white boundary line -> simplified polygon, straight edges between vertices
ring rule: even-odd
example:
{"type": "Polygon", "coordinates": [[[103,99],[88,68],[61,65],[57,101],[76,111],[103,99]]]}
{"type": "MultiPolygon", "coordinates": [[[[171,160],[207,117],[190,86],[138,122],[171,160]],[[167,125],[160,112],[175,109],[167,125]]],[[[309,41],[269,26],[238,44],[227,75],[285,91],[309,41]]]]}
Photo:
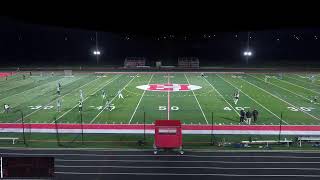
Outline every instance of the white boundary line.
{"type": "MultiPolygon", "coordinates": [[[[284,102],[293,107],[298,109],[297,107],[286,101],[271,93],[259,87],[254,84],[253,84],[250,82],[246,80],[242,79],[241,80],[246,82],[265,92],[278,99],[284,102]]],[[[317,120],[320,120],[320,119],[312,115],[305,111],[300,111],[308,115],[317,120]]]]}
{"type": "Polygon", "coordinates": [[[204,78],[207,83],[220,95],[223,99],[236,113],[239,117],[240,117],[240,116],[239,112],[235,109],[233,107],[222,95],[206,78],[204,78]]]}
{"type": "MultiPolygon", "coordinates": [[[[156,155],[150,154],[96,154],[95,152],[115,151],[113,150],[98,149],[100,148],[95,149],[89,148],[79,148],[71,150],[67,148],[27,148],[30,153],[26,153],[24,149],[20,149],[8,148],[11,150],[20,150],[25,152],[10,152],[0,153],[3,155],[11,155],[20,156],[24,155],[28,156],[32,155],[37,156],[75,156],[98,157],[175,157],[178,155],[171,154],[160,154],[156,155]],[[70,153],[32,153],[38,150],[70,150],[70,153]],[[95,153],[72,153],[73,151],[80,152],[84,150],[88,151],[92,151],[95,153]]],[[[254,158],[285,159],[320,159],[318,155],[319,150],[315,150],[317,154],[317,156],[307,156],[285,155],[279,155],[275,154],[271,155],[197,155],[189,154],[179,155],[181,157],[205,158],[225,158],[229,159],[238,158],[254,158]]],[[[252,152],[251,150],[247,151],[235,150],[238,152],[252,152]]],[[[131,151],[127,149],[121,150],[125,152],[131,151]]],[[[206,152],[202,151],[192,150],[195,152],[206,152]]],[[[256,152],[264,154],[262,150],[256,152]]],[[[212,150],[213,153],[220,152],[218,151],[212,150]]],[[[233,152],[232,150],[230,151],[226,150],[225,152],[233,152]]],[[[59,161],[70,161],[62,159],[59,161]]],[[[137,149],[137,151],[131,150],[135,152],[141,151],[137,149]]],[[[1,147],[0,149],[7,149],[1,147]]],[[[306,153],[305,151],[300,153],[306,153]]],[[[70,159],[71,162],[74,159],[70,159]]],[[[270,153],[269,151],[266,153],[270,153]]],[[[291,153],[295,153],[294,151],[291,153]]],[[[140,150],[143,151],[145,150],[140,150]]]]}
{"type": "MultiPolygon", "coordinates": [[[[28,91],[36,88],[40,86],[37,86],[31,89],[29,89],[25,91],[9,96],[0,100],[0,101],[4,99],[8,98],[12,96],[16,96],[17,95],[28,91]]],[[[59,81],[64,78],[60,78],[60,79],[52,81],[52,82],[45,83],[40,85],[41,86],[46,85],[44,84],[48,84],[59,81]]],[[[48,91],[47,89],[43,95],[48,93],[53,90],[48,89],[48,91]]],[[[22,104],[21,103],[21,102],[15,106],[13,106],[10,108],[14,108],[22,104]]],[[[79,77],[78,79],[77,79],[73,81],[68,82],[68,84],[76,81],[80,79],[79,77]]],[[[3,111],[5,110],[1,111],[1,113],[5,112],[3,111]]],[[[38,96],[34,97],[34,98],[38,98],[36,97],[38,96]]],[[[15,121],[17,122],[20,120],[15,121]]]]}
{"type": "MultiPolygon", "coordinates": [[[[117,76],[115,76],[107,81],[107,83],[103,86],[97,90],[92,94],[95,94],[96,93],[109,84],[120,77],[121,75],[117,76]]],[[[56,119],[58,120],[71,111],[76,107],[79,105],[77,103],[76,105],[67,111],[63,114],[56,119]]],[[[87,96],[83,101],[83,102],[87,100],[90,96],[87,96]]],[[[51,122],[54,123],[54,122],[55,121],[51,122]]]]}
{"type": "MultiPolygon", "coordinates": [[[[320,86],[319,84],[314,84],[307,81],[299,80],[299,79],[288,76],[285,77],[301,82],[306,83],[307,83],[311,85],[318,86],[320,86]]],[[[293,75],[299,76],[300,78],[300,75],[294,74],[293,75]]]]}
{"type": "MultiPolygon", "coordinates": [[[[272,85],[282,89],[296,95],[297,96],[298,96],[309,101],[311,101],[311,99],[305,97],[289,90],[287,89],[272,83],[268,81],[264,83],[268,83],[272,85]]],[[[259,80],[264,82],[264,80],[255,76],[248,74],[246,75],[248,75],[259,80]]]]}
{"type": "Polygon", "coordinates": [[[258,175],[250,174],[211,174],[205,173],[207,174],[199,173],[192,173],[194,174],[186,173],[185,174],[179,173],[141,173],[121,172],[110,173],[106,172],[69,172],[57,171],[54,173],[59,174],[66,174],[85,175],[130,175],[149,176],[217,176],[236,177],[320,177],[320,175],[306,175],[298,174],[282,175],[262,174],[256,174],[258,175]]]}
{"type": "Polygon", "coordinates": [[[179,169],[217,169],[224,170],[222,169],[229,170],[234,170],[232,169],[241,170],[300,170],[319,171],[320,169],[320,168],[309,168],[289,167],[243,167],[245,168],[239,167],[229,167],[209,166],[119,166],[101,165],[56,165],[56,167],[67,168],[98,168],[96,167],[105,168],[112,168],[127,169],[125,168],[132,169],[179,169]]]}
{"type": "MultiPolygon", "coordinates": [[[[128,124],[130,124],[139,106],[142,99],[143,98],[146,91],[147,90],[144,90],[141,96],[135,109],[130,119],[128,124]]],[[[150,84],[152,77],[153,79],[154,74],[152,74],[148,82],[148,86],[150,84]]]]}
{"type": "Polygon", "coordinates": [[[293,85],[307,90],[315,93],[320,94],[320,93],[310,89],[304,87],[299,85],[294,84],[290,82],[283,80],[277,79],[277,80],[285,82],[285,83],[293,85]]]}
{"type": "Polygon", "coordinates": [[[236,177],[320,177],[320,175],[308,175],[298,174],[294,174],[284,175],[286,174],[281,175],[263,174],[256,174],[258,175],[250,174],[226,174],[228,173],[222,174],[213,174],[205,173],[207,174],[199,173],[192,173],[194,174],[188,173],[142,173],[120,172],[109,173],[107,172],[71,172],[57,171],[54,173],[59,174],[65,174],[84,175],[130,175],[149,176],[217,176],[236,177]]]}
{"type": "MultiPolygon", "coordinates": [[[[193,90],[191,90],[194,96],[194,98],[195,98],[198,105],[200,109],[205,120],[207,124],[209,124],[205,115],[199,102],[193,90]]],[[[189,85],[190,85],[190,83],[188,79],[188,78],[184,72],[185,79],[186,78],[189,85]]]]}
{"type": "Polygon", "coordinates": [[[298,74],[293,74],[299,76],[301,78],[305,78],[305,76],[302,76],[298,74]]]}
{"type": "MultiPolygon", "coordinates": [[[[261,104],[251,97],[245,93],[240,89],[236,87],[231,83],[226,80],[218,75],[217,76],[219,77],[224,80],[224,81],[228,83],[232,86],[237,89],[248,97],[252,100],[258,104],[270,113],[277,117],[277,118],[281,120],[281,118],[275,114],[270,110],[261,104]]],[[[284,123],[288,124],[286,121],[282,120],[284,123]]]]}
{"type": "Polygon", "coordinates": [[[69,162],[67,161],[74,162],[89,162],[93,161],[108,162],[147,162],[145,163],[152,162],[159,162],[178,163],[211,163],[230,164],[278,164],[291,164],[289,163],[296,164],[320,164],[320,162],[318,161],[270,161],[237,161],[231,160],[227,161],[221,160],[169,160],[149,159],[148,160],[142,159],[136,160],[132,159],[57,159],[57,162],[61,161],[62,162],[69,162]]]}
{"type": "MultiPolygon", "coordinates": [[[[70,94],[74,92],[73,91],[77,90],[78,89],[88,85],[101,78],[97,78],[79,87],[72,90],[70,90],[72,91],[60,97],[61,98],[70,94]]],[[[30,113],[23,117],[25,118],[33,114],[34,113],[39,111],[43,109],[41,108],[39,109],[38,109],[30,113]]],[[[47,106],[53,103],[55,100],[50,101],[48,104],[44,105],[47,106]]],[[[21,120],[21,117],[20,119],[15,122],[17,122],[21,120]]]]}
{"type": "MultiPolygon", "coordinates": [[[[91,125],[101,113],[105,110],[107,106],[106,106],[93,118],[90,122],[91,125]]],[[[136,74],[134,77],[134,78],[131,79],[121,90],[121,91],[127,87],[137,76],[136,74]]],[[[115,96],[111,99],[110,103],[114,100],[117,96],[115,96]]]]}
{"type": "MultiPolygon", "coordinates": [[[[19,88],[21,86],[28,85],[32,83],[36,83],[35,82],[32,78],[31,82],[26,82],[25,84],[21,84],[18,86],[13,87],[8,89],[5,89],[1,91],[0,92],[7,91],[15,88],[19,88]]],[[[1,87],[3,85],[1,84],[0,84],[1,87]]],[[[17,82],[11,81],[15,83],[17,82]]],[[[22,80],[21,79],[21,81],[22,81],[22,80]]]]}
{"type": "Polygon", "coordinates": [[[3,101],[3,100],[8,98],[14,96],[25,93],[26,92],[30,91],[36,88],[40,88],[38,87],[53,83],[54,82],[58,81],[64,78],[59,78],[59,79],[49,82],[42,84],[39,86],[34,87],[32,88],[19,93],[8,96],[4,98],[0,99],[0,102],[3,101]]]}

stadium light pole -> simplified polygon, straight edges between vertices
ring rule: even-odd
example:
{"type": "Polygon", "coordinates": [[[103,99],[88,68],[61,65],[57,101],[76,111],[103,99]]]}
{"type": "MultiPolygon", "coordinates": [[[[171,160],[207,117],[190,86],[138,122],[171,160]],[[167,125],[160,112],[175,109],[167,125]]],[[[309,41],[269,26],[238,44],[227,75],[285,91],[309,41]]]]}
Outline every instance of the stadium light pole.
{"type": "Polygon", "coordinates": [[[246,63],[248,66],[248,61],[249,57],[253,56],[252,55],[252,52],[250,50],[250,32],[248,32],[247,37],[247,45],[246,50],[243,54],[246,58],[246,63]]]}
{"type": "Polygon", "coordinates": [[[97,64],[99,64],[99,57],[101,53],[99,50],[98,45],[98,34],[96,31],[96,46],[94,51],[93,52],[94,55],[96,56],[97,64]]]}

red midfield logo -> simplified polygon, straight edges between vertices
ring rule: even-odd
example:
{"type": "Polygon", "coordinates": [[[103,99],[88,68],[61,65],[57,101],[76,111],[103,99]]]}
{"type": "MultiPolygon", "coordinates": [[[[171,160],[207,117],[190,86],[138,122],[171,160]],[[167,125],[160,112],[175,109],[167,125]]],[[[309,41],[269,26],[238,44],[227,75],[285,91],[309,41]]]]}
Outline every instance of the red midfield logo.
{"type": "Polygon", "coordinates": [[[174,84],[168,83],[166,84],[153,84],[137,86],[138,90],[139,89],[150,91],[170,92],[181,91],[188,91],[200,89],[201,87],[199,86],[187,84],[174,84]]]}

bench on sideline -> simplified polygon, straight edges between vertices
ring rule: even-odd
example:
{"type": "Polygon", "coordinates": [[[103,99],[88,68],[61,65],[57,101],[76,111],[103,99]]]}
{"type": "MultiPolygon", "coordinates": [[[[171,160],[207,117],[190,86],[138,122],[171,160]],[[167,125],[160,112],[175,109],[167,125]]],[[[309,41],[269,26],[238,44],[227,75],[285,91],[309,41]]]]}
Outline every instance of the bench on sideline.
{"type": "Polygon", "coordinates": [[[300,148],[301,147],[302,141],[315,142],[320,142],[320,136],[302,136],[298,137],[298,139],[300,148]]]}
{"type": "Polygon", "coordinates": [[[12,140],[12,144],[15,144],[15,140],[16,141],[20,138],[14,137],[0,137],[0,140],[12,140]]]}
{"type": "Polygon", "coordinates": [[[291,143],[294,141],[290,140],[284,139],[286,140],[279,140],[281,141],[273,140],[267,140],[251,141],[241,141],[242,144],[266,144],[268,148],[269,144],[277,144],[282,143],[280,144],[284,143],[288,143],[287,144],[289,148],[290,144],[291,143]]]}

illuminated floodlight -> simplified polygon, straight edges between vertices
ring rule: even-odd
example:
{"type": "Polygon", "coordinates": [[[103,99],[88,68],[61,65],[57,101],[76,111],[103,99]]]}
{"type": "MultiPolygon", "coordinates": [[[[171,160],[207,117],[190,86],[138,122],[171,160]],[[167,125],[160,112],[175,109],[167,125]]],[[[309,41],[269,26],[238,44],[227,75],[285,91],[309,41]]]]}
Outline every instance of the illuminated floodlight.
{"type": "Polygon", "coordinates": [[[252,52],[250,51],[246,51],[242,54],[244,54],[244,56],[252,56],[252,52]]]}
{"type": "Polygon", "coordinates": [[[100,51],[96,50],[98,51],[93,51],[93,54],[96,55],[100,55],[100,51]]]}

